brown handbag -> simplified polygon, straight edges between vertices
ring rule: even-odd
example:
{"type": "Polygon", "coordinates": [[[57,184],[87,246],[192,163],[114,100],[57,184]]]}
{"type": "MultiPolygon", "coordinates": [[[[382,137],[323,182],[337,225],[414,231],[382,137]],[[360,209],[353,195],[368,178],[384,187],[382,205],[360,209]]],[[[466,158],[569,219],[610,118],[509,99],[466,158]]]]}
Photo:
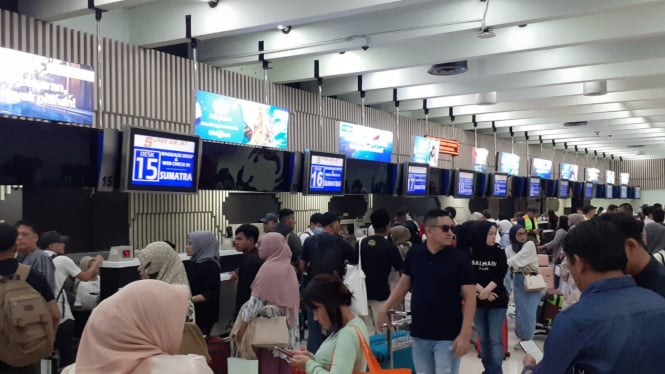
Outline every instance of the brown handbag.
{"type": "Polygon", "coordinates": [[[183,336],[180,348],[178,352],[179,355],[195,354],[205,357],[209,365],[212,361],[209,353],[207,344],[199,327],[194,323],[190,322],[186,322],[184,326],[183,336]]]}

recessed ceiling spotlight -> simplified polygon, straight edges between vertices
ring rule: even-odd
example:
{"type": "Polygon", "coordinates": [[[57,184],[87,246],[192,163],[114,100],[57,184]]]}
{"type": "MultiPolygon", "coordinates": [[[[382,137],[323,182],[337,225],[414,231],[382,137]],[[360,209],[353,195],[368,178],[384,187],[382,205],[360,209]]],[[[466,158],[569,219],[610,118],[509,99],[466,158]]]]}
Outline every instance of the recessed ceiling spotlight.
{"type": "Polygon", "coordinates": [[[281,33],[288,34],[289,34],[292,29],[292,26],[290,25],[278,25],[277,29],[283,32],[281,33]]]}
{"type": "Polygon", "coordinates": [[[218,5],[220,0],[209,0],[208,3],[208,4],[210,8],[214,8],[218,5]]]}
{"type": "Polygon", "coordinates": [[[518,26],[519,28],[523,28],[527,27],[528,24],[519,24],[518,26]]]}
{"type": "Polygon", "coordinates": [[[488,28],[483,28],[485,29],[482,29],[478,32],[477,37],[483,39],[487,39],[494,38],[496,35],[492,30],[488,28]]]}

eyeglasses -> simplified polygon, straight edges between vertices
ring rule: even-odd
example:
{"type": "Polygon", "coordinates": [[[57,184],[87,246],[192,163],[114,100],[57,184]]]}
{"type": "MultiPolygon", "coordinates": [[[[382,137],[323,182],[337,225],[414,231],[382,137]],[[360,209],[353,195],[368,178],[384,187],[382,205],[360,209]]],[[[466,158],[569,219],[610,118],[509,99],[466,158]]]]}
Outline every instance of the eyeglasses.
{"type": "Polygon", "coordinates": [[[435,225],[431,225],[427,227],[434,228],[438,228],[442,230],[442,231],[446,233],[452,230],[453,228],[452,226],[444,224],[445,225],[439,225],[441,226],[435,225]]]}

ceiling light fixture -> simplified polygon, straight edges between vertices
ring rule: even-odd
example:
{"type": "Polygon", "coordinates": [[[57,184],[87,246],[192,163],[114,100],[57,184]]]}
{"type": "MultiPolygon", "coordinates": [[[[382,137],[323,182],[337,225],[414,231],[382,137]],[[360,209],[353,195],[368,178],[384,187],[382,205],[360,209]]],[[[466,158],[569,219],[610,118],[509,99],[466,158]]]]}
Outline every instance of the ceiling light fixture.
{"type": "Polygon", "coordinates": [[[218,5],[220,0],[209,0],[208,3],[208,4],[210,8],[214,8],[218,5]]]}
{"type": "Polygon", "coordinates": [[[599,80],[597,81],[591,81],[583,83],[583,96],[601,96],[607,94],[607,80],[599,80]]]}
{"type": "Polygon", "coordinates": [[[573,121],[569,122],[565,122],[563,125],[565,127],[575,127],[584,126],[588,125],[588,121],[573,121]]]}
{"type": "Polygon", "coordinates": [[[279,30],[284,34],[288,34],[291,32],[292,28],[292,26],[290,25],[278,25],[278,30],[279,30]]]}
{"type": "Polygon", "coordinates": [[[481,28],[478,32],[477,37],[483,39],[487,39],[495,37],[496,35],[490,28],[486,26],[486,20],[487,14],[489,7],[489,0],[481,0],[481,2],[485,2],[485,8],[482,20],[481,28]]]}
{"type": "Polygon", "coordinates": [[[461,74],[468,71],[468,64],[466,60],[464,61],[458,61],[438,64],[432,65],[428,70],[429,75],[441,76],[447,76],[461,74]]]}

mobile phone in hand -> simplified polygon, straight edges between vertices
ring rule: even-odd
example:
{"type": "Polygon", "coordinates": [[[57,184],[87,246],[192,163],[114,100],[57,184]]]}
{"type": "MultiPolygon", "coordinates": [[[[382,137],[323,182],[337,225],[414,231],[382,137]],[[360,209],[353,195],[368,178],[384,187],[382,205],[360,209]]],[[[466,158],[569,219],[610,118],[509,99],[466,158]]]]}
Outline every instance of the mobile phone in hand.
{"type": "Polygon", "coordinates": [[[533,357],[536,361],[536,362],[540,362],[543,358],[543,353],[533,340],[528,340],[530,341],[522,341],[519,343],[523,350],[528,354],[533,357]]]}
{"type": "Polygon", "coordinates": [[[285,355],[289,358],[293,356],[293,354],[284,348],[279,346],[274,346],[273,349],[274,350],[279,352],[285,355]]]}

